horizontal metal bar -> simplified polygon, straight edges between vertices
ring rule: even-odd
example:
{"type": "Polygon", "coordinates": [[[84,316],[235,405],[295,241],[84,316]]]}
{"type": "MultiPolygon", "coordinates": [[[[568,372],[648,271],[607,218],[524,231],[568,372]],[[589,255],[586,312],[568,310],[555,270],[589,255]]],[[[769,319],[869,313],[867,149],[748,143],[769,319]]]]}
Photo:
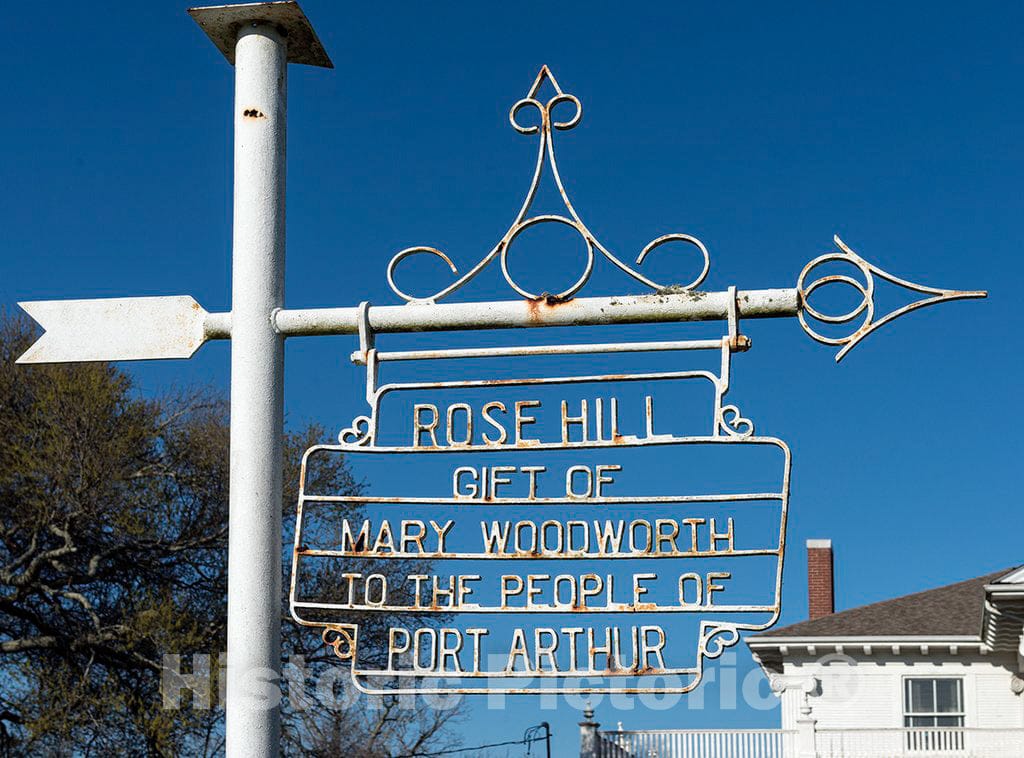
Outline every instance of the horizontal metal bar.
{"type": "MultiPolygon", "coordinates": [[[[377,362],[398,361],[503,357],[638,352],[652,352],[680,350],[721,349],[724,339],[709,339],[705,340],[580,344],[527,346],[519,347],[504,347],[376,352],[377,362]]],[[[351,355],[352,362],[362,365],[366,363],[366,357],[361,351],[354,351],[351,355]]]]}
{"type": "Polygon", "coordinates": [[[473,614],[604,614],[610,615],[663,613],[675,615],[701,613],[763,613],[774,612],[778,609],[773,605],[705,604],[680,606],[649,603],[639,605],[617,602],[604,606],[564,606],[545,605],[523,606],[484,606],[466,607],[462,606],[444,607],[425,605],[371,605],[363,603],[325,603],[313,601],[292,601],[292,607],[322,610],[339,610],[360,612],[446,614],[460,613],[473,614]]]}
{"type": "Polygon", "coordinates": [[[709,558],[723,558],[779,555],[780,551],[776,549],[743,549],[726,552],[714,550],[680,551],[669,552],[567,553],[548,551],[509,553],[463,552],[381,552],[307,548],[298,550],[295,554],[303,557],[326,558],[348,558],[382,560],[491,560],[495,561],[584,560],[598,561],[611,560],[627,560],[672,559],[679,560],[709,558]]]}
{"type": "MultiPolygon", "coordinates": [[[[583,677],[628,677],[641,679],[646,677],[665,676],[693,676],[699,672],[696,668],[669,668],[649,667],[641,671],[634,668],[610,669],[573,668],[560,671],[544,670],[462,670],[458,671],[401,669],[390,668],[377,670],[364,668],[352,669],[355,677],[435,678],[442,677],[453,679],[555,679],[560,680],[583,677]]],[[[562,690],[553,688],[510,690],[488,686],[485,688],[448,688],[436,691],[439,693],[471,693],[532,694],[576,691],[580,693],[593,694],[595,688],[586,688],[578,690],[562,690]]],[[[641,693],[648,690],[630,688],[619,690],[623,693],[641,693]]],[[[649,689],[651,693],[673,692],[671,689],[649,689]]]]}
{"type": "MultiPolygon", "coordinates": [[[[727,729],[667,729],[623,730],[619,729],[613,730],[599,730],[602,735],[692,735],[715,734],[796,734],[798,730],[768,729],[735,729],[729,728],[727,729]]],[[[827,730],[818,726],[818,732],[827,730]]],[[[836,731],[849,731],[846,729],[839,729],[836,731]]]]}
{"type": "MultiPolygon", "coordinates": [[[[381,333],[493,329],[725,320],[729,317],[730,292],[686,292],[688,293],[574,299],[563,302],[549,302],[545,300],[527,300],[442,304],[411,303],[399,306],[371,306],[366,310],[370,331],[381,333]]],[[[275,326],[286,337],[358,333],[359,307],[311,309],[285,309],[275,312],[275,326]]],[[[737,311],[740,318],[764,318],[797,316],[800,296],[795,288],[740,291],[736,293],[737,311]]],[[[206,333],[210,338],[228,336],[222,332],[225,325],[222,314],[211,314],[215,330],[208,324],[206,333]]]]}
{"type": "MultiPolygon", "coordinates": [[[[785,500],[785,492],[757,492],[753,493],[727,493],[661,496],[627,496],[623,497],[597,496],[584,498],[587,505],[601,505],[674,504],[694,502],[718,502],[785,500]]],[[[479,505],[485,501],[468,497],[401,497],[329,495],[302,494],[302,502],[360,504],[382,504],[403,507],[411,505],[445,506],[450,505],[479,505]]],[[[581,498],[555,497],[514,498],[497,497],[486,500],[486,506],[508,505],[532,507],[542,505],[576,506],[581,503],[581,498]]],[[[459,451],[459,448],[412,448],[424,452],[436,452],[440,450],[459,451]]],[[[517,449],[508,446],[493,446],[494,451],[517,449]]],[[[547,449],[566,449],[567,446],[557,445],[547,449]]],[[[521,449],[545,449],[541,445],[521,449]]],[[[569,447],[583,447],[578,443],[570,443],[569,447]]]]}
{"type": "Polygon", "coordinates": [[[231,312],[219,312],[217,313],[207,313],[204,322],[204,339],[208,340],[215,339],[228,339],[231,337],[232,321],[232,316],[231,312]]]}

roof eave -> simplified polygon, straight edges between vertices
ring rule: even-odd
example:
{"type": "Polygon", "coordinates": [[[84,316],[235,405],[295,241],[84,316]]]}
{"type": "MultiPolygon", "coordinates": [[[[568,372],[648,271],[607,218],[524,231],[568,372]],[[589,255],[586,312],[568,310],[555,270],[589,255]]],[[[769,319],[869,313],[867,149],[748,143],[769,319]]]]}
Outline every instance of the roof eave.
{"type": "Polygon", "coordinates": [[[776,647],[786,645],[822,645],[905,644],[940,644],[947,643],[961,645],[983,645],[979,635],[880,635],[858,636],[849,635],[837,636],[777,636],[759,635],[745,640],[748,647],[776,647]]]}

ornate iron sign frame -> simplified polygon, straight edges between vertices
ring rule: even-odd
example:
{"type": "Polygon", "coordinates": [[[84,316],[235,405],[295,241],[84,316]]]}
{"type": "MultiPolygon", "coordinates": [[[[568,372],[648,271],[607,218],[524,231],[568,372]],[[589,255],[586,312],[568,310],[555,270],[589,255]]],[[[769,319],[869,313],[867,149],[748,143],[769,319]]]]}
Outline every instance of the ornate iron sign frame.
{"type": "MultiPolygon", "coordinates": [[[[290,601],[293,618],[300,624],[323,628],[323,638],[350,667],[356,687],[371,694],[478,692],[513,694],[606,692],[611,693],[688,692],[700,683],[705,658],[716,658],[739,639],[739,631],[764,630],[776,622],[780,610],[782,571],[789,490],[790,452],[783,440],[755,435],[753,422],[741,416],[736,405],[726,403],[733,351],[746,349],[750,341],[740,334],[736,307],[731,308],[728,333],[718,339],[654,343],[631,343],[458,350],[458,358],[595,353],[638,350],[653,351],[711,350],[720,352],[720,370],[547,377],[538,378],[378,384],[380,360],[428,360],[454,357],[450,351],[378,353],[364,317],[363,348],[352,357],[366,366],[368,415],[359,417],[338,436],[340,444],[311,447],[304,459],[293,556],[290,601]],[[465,453],[494,458],[492,452],[526,454],[533,463],[556,451],[643,449],[652,446],[698,447],[717,446],[771,446],[781,451],[778,487],[770,492],[678,492],[654,496],[577,494],[567,481],[565,497],[540,497],[533,478],[529,493],[515,497],[491,496],[481,503],[489,508],[526,504],[540,514],[547,507],[573,508],[598,516],[608,505],[685,507],[696,502],[728,524],[727,548],[719,549],[712,538],[710,548],[698,549],[695,530],[692,550],[652,551],[650,536],[643,547],[608,552],[598,548],[562,556],[549,551],[470,552],[453,550],[407,553],[389,544],[379,550],[357,540],[339,548],[311,547],[304,521],[310,506],[334,502],[352,508],[352,521],[359,523],[366,505],[382,506],[405,519],[409,514],[474,501],[458,491],[458,472],[467,467],[454,467],[455,489],[448,498],[431,491],[411,496],[350,496],[312,491],[305,482],[310,456],[343,454],[351,461],[367,455],[407,456],[428,453],[439,459],[465,453]],[[348,601],[339,603],[305,598],[299,590],[314,561],[344,557],[348,562],[424,559],[435,562],[477,560],[517,562],[553,558],[591,561],[660,559],[739,558],[769,555],[773,562],[768,598],[761,604],[694,604],[620,603],[615,606],[550,604],[517,611],[509,605],[397,605],[385,601],[386,588],[376,603],[348,601]],[[412,650],[412,668],[375,668],[360,662],[360,624],[342,622],[346,614],[424,612],[456,614],[567,613],[664,614],[678,612],[709,616],[700,621],[694,664],[687,666],[649,666],[648,658],[634,654],[632,666],[617,666],[621,652],[606,654],[603,668],[557,667],[553,649],[543,668],[506,655],[501,669],[481,668],[480,633],[475,638],[471,665],[449,658],[452,667],[418,665],[419,649],[412,650]],[[510,430],[500,435],[495,424],[477,445],[472,430],[454,445],[450,428],[447,445],[436,438],[437,408],[431,405],[415,406],[433,411],[432,424],[422,422],[411,446],[380,443],[381,404],[388,395],[409,392],[510,388],[524,391],[584,383],[620,387],[629,381],[651,388],[662,382],[709,381],[714,399],[702,434],[675,435],[656,432],[652,396],[647,394],[644,422],[638,434],[615,434],[618,415],[614,396],[606,405],[595,399],[588,424],[588,407],[584,401],[582,417],[568,417],[564,399],[559,417],[562,440],[515,439],[510,430]],[[773,502],[779,507],[771,544],[736,548],[731,513],[773,502]],[[396,685],[394,679],[488,680],[485,687],[396,685]],[[757,622],[727,622],[727,614],[762,614],[757,622]],[[628,677],[630,684],[579,685],[579,677],[614,682],[628,677]],[[582,439],[570,440],[569,426],[578,426],[582,439]],[[656,677],[675,677],[678,684],[666,684],[656,677]],[[321,612],[320,620],[308,615],[312,610],[321,612]],[[323,620],[324,611],[338,619],[323,620]],[[523,678],[534,680],[524,687],[523,678]]],[[[573,639],[571,661],[583,660],[584,641],[573,639]]],[[[645,626],[645,632],[667,642],[660,626],[645,626]]],[[[533,414],[542,409],[541,401],[526,399],[533,414]]],[[[505,465],[505,471],[547,468],[505,465]]],[[[457,403],[458,410],[470,414],[469,404],[457,403]]],[[[462,635],[457,646],[468,655],[462,635]]],[[[711,535],[715,534],[715,516],[710,517],[711,535]]],[[[350,534],[360,533],[359,527],[346,527],[350,534]]],[[[546,521],[555,528],[563,528],[560,522],[546,521]]],[[[473,522],[477,514],[467,514],[466,522],[473,522]]],[[[658,540],[663,537],[659,518],[658,540]]]]}
{"type": "MultiPolygon", "coordinates": [[[[349,665],[355,686],[367,693],[607,693],[688,692],[701,683],[705,659],[713,659],[740,640],[740,632],[766,629],[778,620],[789,498],[790,452],[783,440],[755,435],[753,422],[724,400],[729,390],[732,353],[747,350],[751,342],[740,331],[741,296],[730,286],[724,301],[727,332],[717,339],[378,351],[370,305],[362,303],[356,319],[361,348],[352,354],[353,362],[365,366],[368,411],[340,433],[339,444],[313,447],[306,453],[297,514],[290,597],[291,616],[300,624],[321,628],[324,640],[349,665]],[[781,451],[778,486],[770,491],[729,493],[681,490],[654,496],[606,495],[589,489],[585,497],[573,497],[572,468],[566,474],[566,497],[540,496],[534,472],[527,494],[496,496],[494,478],[509,486],[511,472],[547,470],[545,466],[496,466],[486,507],[527,506],[540,515],[545,507],[572,507],[596,516],[610,505],[685,506],[696,503],[721,518],[734,511],[741,524],[742,508],[772,503],[778,506],[775,537],[768,543],[735,547],[734,518],[728,516],[728,548],[718,551],[712,515],[710,548],[699,549],[695,528],[691,549],[652,552],[651,537],[640,549],[606,551],[602,546],[563,555],[537,548],[536,531],[573,529],[558,521],[516,522],[515,530],[534,530],[530,549],[494,552],[493,545],[477,550],[445,548],[442,532],[434,551],[396,549],[390,533],[374,542],[363,509],[371,506],[402,515],[402,528],[426,529],[422,520],[404,520],[409,514],[468,502],[458,473],[477,469],[452,465],[452,491],[440,494],[425,480],[416,495],[349,496],[313,491],[305,480],[311,455],[346,455],[350,461],[380,455],[401,458],[426,453],[441,462],[459,453],[493,458],[495,453],[525,453],[533,463],[557,451],[640,449],[667,445],[679,451],[710,446],[772,446],[781,451]],[[377,579],[378,598],[369,601],[371,574],[348,573],[348,601],[316,597],[303,589],[318,562],[342,558],[347,562],[425,559],[443,566],[449,561],[502,561],[517,567],[522,560],[573,559],[593,562],[669,558],[671,570],[689,578],[688,561],[711,557],[737,560],[770,556],[773,584],[764,602],[713,602],[711,587],[722,595],[732,572],[717,572],[707,581],[701,603],[687,602],[680,578],[678,603],[640,602],[648,587],[629,602],[611,602],[610,593],[593,604],[571,592],[572,603],[558,601],[558,581],[568,584],[567,575],[556,575],[554,598],[527,608],[513,606],[505,592],[489,605],[454,599],[440,606],[422,600],[424,575],[415,575],[415,593],[391,602],[385,579],[377,579]],[[485,403],[483,417],[493,434],[474,437],[472,405],[463,401],[448,405],[447,443],[437,441],[440,412],[433,404],[418,404],[412,416],[412,444],[395,444],[381,438],[382,400],[401,393],[512,389],[521,393],[586,383],[618,388],[634,382],[649,388],[675,381],[708,380],[714,392],[707,427],[700,433],[654,434],[653,396],[646,397],[645,434],[624,435],[602,432],[617,399],[589,406],[582,400],[582,416],[571,416],[566,399],[561,401],[561,439],[519,438],[519,405],[540,409],[540,400],[516,400],[515,435],[486,413],[511,412],[504,402],[485,403]],[[366,613],[438,615],[545,614],[695,614],[699,619],[692,665],[667,665],[663,653],[668,637],[659,625],[631,627],[632,656],[622,653],[620,632],[608,632],[603,646],[589,626],[563,640],[552,627],[533,628],[537,651],[528,652],[528,629],[517,626],[499,650],[495,668],[480,661],[489,629],[460,630],[428,623],[422,628],[431,650],[420,649],[420,632],[392,626],[384,666],[365,662],[380,659],[380,649],[367,656],[359,625],[348,618],[366,613]],[[720,370],[443,381],[379,383],[381,365],[393,361],[423,361],[696,350],[720,351],[720,370]],[[305,524],[309,510],[327,502],[350,508],[353,523],[363,519],[361,531],[343,517],[348,542],[318,547],[305,524]],[[460,439],[452,437],[453,410],[464,413],[467,426],[460,439]],[[567,428],[579,424],[583,437],[574,441],[567,428]],[[754,620],[729,620],[732,614],[762,615],[754,620]],[[364,582],[365,599],[357,601],[356,582],[364,582]]],[[[444,251],[424,245],[398,251],[387,267],[388,285],[413,309],[432,309],[498,259],[506,283],[529,303],[552,310],[571,306],[601,257],[659,295],[705,297],[696,290],[710,270],[708,248],[694,236],[676,232],[658,237],[641,250],[634,264],[640,267],[651,252],[670,243],[682,243],[696,252],[698,273],[685,285],[662,286],[616,256],[589,230],[570,200],[556,163],[553,133],[574,128],[583,116],[580,100],[563,90],[545,66],[528,92],[509,112],[510,125],[521,134],[539,136],[536,164],[523,204],[501,239],[464,275],[444,251]],[[587,249],[582,273],[572,285],[554,294],[530,292],[512,274],[509,251],[523,230],[545,223],[569,226],[581,236],[587,249]],[[399,263],[415,254],[441,258],[457,279],[429,295],[413,295],[395,283],[399,263]],[[530,213],[546,168],[565,206],[565,214],[530,213]],[[546,81],[555,93],[544,103],[537,96],[546,81]],[[522,123],[527,110],[533,110],[540,123],[522,123]],[[553,113],[558,107],[572,108],[561,121],[553,113]]],[[[814,258],[799,275],[796,290],[798,319],[814,340],[839,347],[838,360],[876,328],[909,311],[942,301],[980,296],[984,293],[936,289],[901,280],[865,261],[836,237],[840,251],[814,258]],[[858,308],[834,315],[809,306],[808,297],[828,284],[851,286],[862,297],[858,308]],[[875,319],[875,276],[929,296],[875,319]],[[819,325],[848,324],[860,315],[863,323],[850,334],[831,335],[819,325]],[[812,272],[832,264],[852,266],[853,273],[826,273],[808,282],[812,272]]],[[[526,587],[520,573],[502,574],[502,587],[526,587]]],[[[486,522],[480,521],[484,543],[488,538],[486,522]]],[[[453,518],[445,527],[457,530],[460,523],[453,518]]],[[[656,582],[657,574],[641,573],[637,575],[656,582]]]]}

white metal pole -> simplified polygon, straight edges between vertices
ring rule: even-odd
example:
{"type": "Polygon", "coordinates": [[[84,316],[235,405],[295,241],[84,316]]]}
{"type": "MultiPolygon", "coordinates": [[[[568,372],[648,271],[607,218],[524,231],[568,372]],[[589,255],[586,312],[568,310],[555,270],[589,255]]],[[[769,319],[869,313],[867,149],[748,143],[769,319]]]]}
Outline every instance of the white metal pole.
{"type": "Polygon", "coordinates": [[[241,26],[235,47],[234,170],[230,440],[230,519],[229,523],[226,724],[226,753],[229,758],[266,758],[279,755],[280,731],[279,682],[280,663],[283,388],[283,338],[274,328],[273,313],[283,306],[285,244],[286,101],[287,71],[286,41],[273,25],[257,22],[241,26]]]}
{"type": "MultiPolygon", "coordinates": [[[[722,320],[728,319],[730,301],[734,302],[740,319],[796,316],[799,311],[799,295],[796,289],[769,289],[748,291],[694,292],[678,294],[582,298],[551,304],[544,301],[526,300],[439,304],[408,304],[396,306],[371,306],[367,312],[368,323],[376,333],[521,328],[610,324],[622,324],[722,320]]],[[[279,331],[287,336],[358,333],[359,307],[339,308],[285,309],[275,313],[275,322],[279,331]]],[[[206,314],[204,336],[208,339],[231,337],[231,326],[225,314],[206,314]]]]}

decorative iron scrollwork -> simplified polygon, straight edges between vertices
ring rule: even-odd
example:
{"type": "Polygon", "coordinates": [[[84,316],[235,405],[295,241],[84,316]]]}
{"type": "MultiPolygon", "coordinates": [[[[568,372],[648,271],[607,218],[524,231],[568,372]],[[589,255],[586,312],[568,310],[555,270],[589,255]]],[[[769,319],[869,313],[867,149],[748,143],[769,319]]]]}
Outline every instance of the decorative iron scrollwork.
{"type": "Polygon", "coordinates": [[[827,253],[810,261],[801,272],[797,281],[800,303],[799,320],[804,331],[816,341],[829,345],[842,346],[836,356],[837,363],[863,339],[880,327],[906,313],[938,303],[962,299],[986,297],[986,292],[942,289],[919,284],[895,276],[868,262],[846,245],[839,237],[835,235],[834,240],[840,251],[827,253]],[[814,292],[830,285],[844,285],[858,292],[861,300],[856,307],[844,313],[836,314],[825,313],[811,305],[809,301],[814,292]],[[881,318],[875,320],[875,276],[901,287],[927,296],[892,311],[881,318]],[[833,337],[820,333],[808,323],[808,317],[821,324],[847,324],[862,316],[861,325],[851,333],[843,336],[833,337]],[[830,263],[841,263],[855,267],[854,274],[828,274],[807,283],[808,276],[814,269],[830,263]]]}
{"type": "Polygon", "coordinates": [[[752,420],[741,415],[739,409],[735,404],[723,405],[719,411],[719,429],[728,436],[739,438],[746,438],[751,436],[754,432],[754,424],[752,420]]]}
{"type": "Polygon", "coordinates": [[[740,639],[739,631],[736,625],[711,621],[706,621],[701,623],[700,648],[700,654],[709,659],[714,659],[720,657],[726,649],[738,643],[740,639]]]}
{"type": "Polygon", "coordinates": [[[353,419],[352,425],[339,433],[338,439],[341,444],[360,446],[368,444],[371,438],[372,426],[372,421],[370,417],[362,415],[353,419]]]}
{"type": "Polygon", "coordinates": [[[475,265],[460,277],[457,266],[446,253],[434,247],[418,246],[403,249],[392,258],[387,269],[387,280],[393,291],[407,302],[437,302],[469,282],[496,258],[500,258],[500,265],[506,281],[512,289],[525,298],[536,299],[546,295],[556,300],[569,300],[587,283],[593,271],[597,250],[601,255],[635,280],[655,291],[670,289],[676,292],[690,291],[702,284],[709,270],[710,258],[706,246],[694,236],[681,233],[666,234],[653,240],[641,250],[634,264],[639,267],[654,250],[675,241],[696,248],[701,266],[698,274],[686,284],[667,287],[652,280],[610,252],[586,226],[575,209],[564,186],[555,158],[552,130],[566,131],[575,127],[582,119],[582,104],[574,95],[563,92],[548,68],[543,66],[526,97],[515,103],[509,111],[509,121],[516,131],[525,135],[540,134],[537,157],[532,180],[524,201],[512,224],[496,245],[475,265]],[[519,235],[530,227],[547,223],[563,224],[573,229],[582,237],[586,246],[586,257],[582,272],[575,282],[565,289],[552,295],[531,292],[521,285],[512,274],[509,265],[509,251],[519,235]],[[458,278],[447,286],[430,295],[418,296],[407,293],[396,284],[394,275],[397,266],[403,259],[420,254],[427,254],[441,259],[458,278]],[[529,215],[544,170],[545,158],[568,215],[554,214],[529,215]],[[557,93],[544,104],[537,98],[537,94],[546,79],[557,93]],[[574,110],[570,118],[556,121],[553,113],[556,107],[570,104],[574,110]],[[521,117],[527,108],[535,109],[540,119],[539,124],[523,124],[521,117]]]}
{"type": "Polygon", "coordinates": [[[323,629],[322,636],[324,643],[333,649],[336,656],[342,660],[348,660],[354,657],[356,649],[357,626],[351,625],[328,625],[323,629]]]}

